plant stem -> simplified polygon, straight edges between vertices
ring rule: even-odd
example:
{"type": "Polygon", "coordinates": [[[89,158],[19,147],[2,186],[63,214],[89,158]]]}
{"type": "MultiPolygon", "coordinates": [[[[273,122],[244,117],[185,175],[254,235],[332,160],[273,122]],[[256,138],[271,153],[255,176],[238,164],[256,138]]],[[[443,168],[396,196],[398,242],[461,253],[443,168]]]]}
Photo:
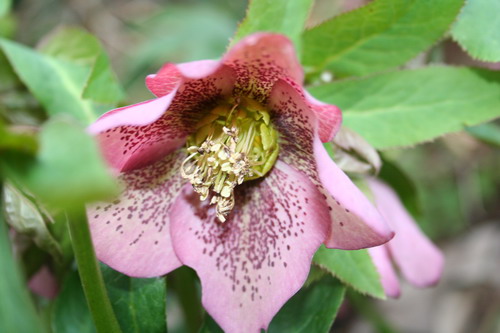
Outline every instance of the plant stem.
{"type": "Polygon", "coordinates": [[[95,255],[85,211],[83,208],[73,210],[68,215],[68,226],[82,284],[86,299],[95,324],[98,333],[120,333],[121,329],[116,318],[109,299],[107,293],[99,266],[95,255]]]}

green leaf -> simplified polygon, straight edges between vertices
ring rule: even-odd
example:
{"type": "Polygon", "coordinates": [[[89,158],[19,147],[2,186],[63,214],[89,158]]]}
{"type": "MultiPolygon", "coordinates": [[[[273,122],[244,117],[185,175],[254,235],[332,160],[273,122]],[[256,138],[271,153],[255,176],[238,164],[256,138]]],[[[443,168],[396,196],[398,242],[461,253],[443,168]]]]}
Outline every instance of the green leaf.
{"type": "Polygon", "coordinates": [[[73,27],[64,27],[56,30],[49,38],[44,41],[40,47],[40,51],[45,54],[61,60],[84,65],[89,69],[89,72],[82,95],[83,99],[89,99],[100,103],[115,104],[123,98],[124,94],[120,85],[110,65],[109,59],[104,49],[96,37],[83,30],[73,27]]]}
{"type": "Polygon", "coordinates": [[[16,131],[7,128],[0,118],[0,152],[7,150],[12,150],[32,155],[35,154],[38,148],[38,143],[36,137],[31,133],[24,132],[20,131],[16,131]]]}
{"type": "Polygon", "coordinates": [[[488,123],[476,126],[467,128],[466,131],[478,139],[490,144],[497,146],[500,146],[500,126],[494,123],[488,123]]]}
{"type": "Polygon", "coordinates": [[[233,43],[244,37],[256,32],[265,31],[286,34],[293,42],[299,50],[300,38],[311,8],[312,0],[252,0],[249,5],[246,16],[240,25],[236,33],[233,43]]]}
{"type": "Polygon", "coordinates": [[[124,333],[140,332],[159,333],[167,332],[166,323],[166,283],[164,278],[132,278],[122,274],[101,263],[101,269],[111,303],[114,309],[117,318],[124,333]]]}
{"type": "Polygon", "coordinates": [[[414,216],[422,214],[422,208],[417,187],[413,181],[397,164],[385,159],[384,158],[382,168],[378,176],[382,179],[394,189],[405,206],[414,216]]]}
{"type": "Polygon", "coordinates": [[[345,294],[345,287],[331,276],[327,276],[302,289],[288,301],[273,319],[270,324],[268,333],[290,332],[329,332],[345,294]]]}
{"type": "Polygon", "coordinates": [[[0,17],[1,17],[7,14],[10,10],[12,3],[12,1],[10,0],[0,0],[0,17]]]}
{"type": "Polygon", "coordinates": [[[14,42],[3,39],[0,39],[0,47],[4,52],[14,70],[23,82],[44,107],[49,115],[64,114],[70,114],[85,124],[89,124],[94,121],[98,117],[100,113],[96,106],[90,100],[83,100],[81,96],[89,74],[89,69],[84,66],[76,64],[44,55],[14,42]]]}
{"type": "Polygon", "coordinates": [[[40,144],[41,148],[35,162],[23,176],[17,178],[22,184],[26,184],[29,189],[43,201],[62,207],[71,208],[92,201],[106,200],[116,195],[118,190],[117,185],[101,156],[98,146],[94,139],[84,132],[82,127],[69,119],[52,119],[44,125],[40,134],[40,144]]]}
{"type": "Polygon", "coordinates": [[[25,332],[34,333],[45,332],[37,315],[34,307],[27,290],[27,283],[21,274],[18,266],[13,257],[12,248],[9,239],[7,226],[4,222],[2,209],[0,209],[0,296],[0,332],[25,332]]]}
{"type": "Polygon", "coordinates": [[[54,303],[51,320],[52,326],[54,333],[95,333],[96,331],[91,315],[86,302],[78,273],[74,271],[68,274],[65,278],[60,292],[54,303]]]}
{"type": "Polygon", "coordinates": [[[24,234],[32,238],[38,247],[46,251],[56,258],[62,261],[62,255],[61,248],[48,229],[44,217],[39,211],[36,205],[10,183],[6,182],[3,189],[3,198],[5,209],[5,217],[9,225],[20,234],[24,234]]]}
{"type": "Polygon", "coordinates": [[[480,60],[495,62],[500,61],[500,21],[499,17],[500,9],[500,1],[496,0],[468,0],[462,10],[456,23],[452,29],[452,37],[473,57],[480,60]]]}
{"type": "Polygon", "coordinates": [[[304,33],[303,40],[303,63],[313,72],[320,72],[324,70],[331,70],[336,77],[357,76],[365,75],[401,65],[436,43],[449,28],[463,4],[463,0],[376,0],[358,9],[336,17],[304,33]]]}
{"type": "Polygon", "coordinates": [[[328,249],[323,246],[316,252],[313,262],[339,279],[339,280],[363,294],[367,294],[376,298],[385,299],[385,295],[377,270],[372,261],[370,256],[366,250],[344,250],[328,249]]]}
{"type": "Polygon", "coordinates": [[[366,78],[347,80],[310,88],[310,92],[317,98],[325,102],[338,105],[344,111],[344,124],[360,134],[373,146],[380,149],[413,145],[434,139],[447,133],[459,131],[465,127],[485,122],[500,116],[500,73],[480,69],[445,67],[430,67],[424,69],[394,72],[366,78]]]}

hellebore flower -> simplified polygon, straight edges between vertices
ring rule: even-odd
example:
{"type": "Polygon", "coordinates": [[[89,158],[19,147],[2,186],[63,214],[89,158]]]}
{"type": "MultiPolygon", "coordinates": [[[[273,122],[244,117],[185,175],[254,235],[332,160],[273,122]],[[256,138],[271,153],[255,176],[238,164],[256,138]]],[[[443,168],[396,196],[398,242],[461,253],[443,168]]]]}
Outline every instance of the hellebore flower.
{"type": "Polygon", "coordinates": [[[418,287],[427,287],[436,284],[441,277],[444,263],[444,257],[440,250],[421,232],[413,218],[406,210],[396,194],[391,188],[381,181],[376,179],[369,179],[368,183],[374,197],[376,206],[382,215],[396,233],[393,239],[384,245],[368,249],[368,250],[381,277],[381,281],[386,295],[395,298],[400,297],[400,287],[397,275],[392,265],[391,258],[395,261],[403,276],[412,284],[418,287]]]}
{"type": "Polygon", "coordinates": [[[158,98],[108,112],[90,126],[89,131],[96,135],[109,164],[118,171],[125,188],[121,197],[112,203],[96,205],[87,211],[98,259],[129,276],[146,277],[163,275],[184,264],[193,268],[201,280],[203,306],[226,332],[254,332],[266,327],[279,308],[301,287],[307,276],[313,254],[323,242],[330,248],[355,249],[379,245],[388,241],[393,235],[378,212],[349,179],[330,159],[321,142],[330,141],[341,124],[341,113],[337,107],[314,100],[302,88],[303,73],[290,41],[283,35],[260,33],[247,37],[231,48],[220,61],[206,60],[180,64],[165,64],[157,74],[146,77],[146,85],[158,98]]]}

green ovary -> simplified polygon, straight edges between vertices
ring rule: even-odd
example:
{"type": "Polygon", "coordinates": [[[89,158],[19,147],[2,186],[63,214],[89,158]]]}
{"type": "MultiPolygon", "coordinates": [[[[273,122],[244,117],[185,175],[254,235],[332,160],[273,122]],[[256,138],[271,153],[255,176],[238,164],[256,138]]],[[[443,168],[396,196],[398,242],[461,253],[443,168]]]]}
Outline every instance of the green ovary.
{"type": "Polygon", "coordinates": [[[213,109],[198,123],[196,132],[189,137],[187,141],[188,157],[184,160],[181,170],[183,177],[189,180],[202,201],[211,197],[211,204],[216,204],[216,215],[223,223],[234,206],[234,188],[245,181],[262,177],[273,167],[279,153],[278,134],[270,121],[270,116],[268,110],[260,104],[250,99],[241,98],[222,103],[213,109]]]}

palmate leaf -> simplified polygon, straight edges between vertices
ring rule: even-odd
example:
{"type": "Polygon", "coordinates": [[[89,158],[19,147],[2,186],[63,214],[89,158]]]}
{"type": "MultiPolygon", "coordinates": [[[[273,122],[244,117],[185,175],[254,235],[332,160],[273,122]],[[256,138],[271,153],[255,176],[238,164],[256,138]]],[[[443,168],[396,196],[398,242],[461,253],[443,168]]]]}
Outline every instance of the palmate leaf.
{"type": "Polygon", "coordinates": [[[451,25],[463,4],[464,0],[375,0],[366,6],[339,16],[335,17],[304,33],[303,40],[303,63],[312,72],[320,72],[324,70],[331,70],[336,77],[357,76],[362,76],[398,66],[403,64],[438,41],[451,25]]]}
{"type": "Polygon", "coordinates": [[[84,65],[91,70],[87,78],[82,94],[82,98],[91,100],[100,103],[115,104],[124,97],[124,93],[110,65],[109,59],[98,39],[89,33],[81,29],[74,27],[64,27],[58,29],[46,39],[43,42],[39,49],[43,53],[55,58],[74,63],[84,65]]]}
{"type": "Polygon", "coordinates": [[[500,61],[500,20],[499,16],[500,10],[500,1],[496,0],[469,0],[466,3],[457,21],[452,30],[452,37],[474,58],[485,61],[496,62],[500,61]]]}
{"type": "Polygon", "coordinates": [[[500,117],[500,73],[480,69],[445,67],[430,67],[423,69],[393,72],[371,77],[341,81],[309,88],[309,91],[320,100],[340,106],[344,113],[344,124],[360,134],[375,147],[381,149],[414,145],[431,140],[450,132],[456,132],[467,126],[471,126],[500,117]]]}
{"type": "Polygon", "coordinates": [[[0,39],[0,47],[15,72],[42,105],[50,116],[58,114],[70,114],[84,124],[91,124],[96,118],[122,98],[123,93],[111,69],[109,61],[97,39],[84,31],[74,28],[60,29],[46,41],[41,48],[42,53],[5,39],[0,39]]]}
{"type": "Polygon", "coordinates": [[[312,4],[312,0],[296,0],[292,1],[286,0],[251,0],[247,11],[247,15],[240,25],[236,33],[233,43],[252,33],[264,31],[280,33],[288,36],[294,43],[297,49],[300,49],[300,38],[312,4]]]}
{"type": "Polygon", "coordinates": [[[0,48],[2,49],[16,73],[37,99],[44,107],[49,115],[64,114],[70,114],[85,124],[89,124],[96,119],[99,113],[91,101],[82,99],[81,95],[89,73],[89,69],[83,66],[60,60],[44,55],[17,43],[2,39],[0,42],[0,48]]]}

